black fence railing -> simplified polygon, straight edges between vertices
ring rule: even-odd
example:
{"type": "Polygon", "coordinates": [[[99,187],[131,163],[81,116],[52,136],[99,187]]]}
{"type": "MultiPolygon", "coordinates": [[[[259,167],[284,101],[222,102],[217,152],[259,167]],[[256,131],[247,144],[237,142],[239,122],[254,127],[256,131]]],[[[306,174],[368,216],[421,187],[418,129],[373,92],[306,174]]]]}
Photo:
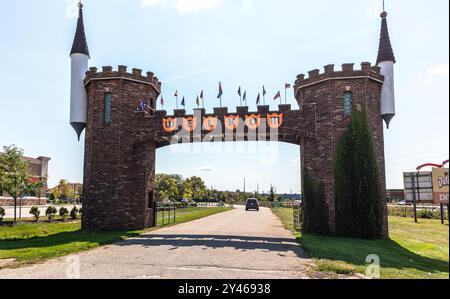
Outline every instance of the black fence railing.
{"type": "Polygon", "coordinates": [[[173,203],[156,203],[156,226],[159,227],[175,223],[176,221],[176,212],[177,206],[173,203]]]}

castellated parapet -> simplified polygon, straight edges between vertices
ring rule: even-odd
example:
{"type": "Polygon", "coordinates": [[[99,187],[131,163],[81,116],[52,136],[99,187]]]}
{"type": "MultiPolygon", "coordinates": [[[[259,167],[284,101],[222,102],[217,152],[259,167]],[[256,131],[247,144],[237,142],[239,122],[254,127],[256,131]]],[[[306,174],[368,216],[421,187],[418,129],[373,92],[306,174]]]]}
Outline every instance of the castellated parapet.
{"type": "Polygon", "coordinates": [[[369,78],[376,81],[382,83],[384,79],[380,72],[380,67],[376,66],[372,66],[370,62],[363,62],[360,69],[354,69],[354,63],[347,63],[342,65],[341,70],[335,70],[335,65],[331,64],[324,66],[324,71],[322,74],[319,69],[312,70],[308,72],[308,77],[304,74],[299,74],[295,82],[294,88],[296,97],[300,89],[301,89],[312,84],[317,84],[324,81],[331,80],[351,78],[369,78]]]}
{"type": "Polygon", "coordinates": [[[138,81],[142,83],[146,83],[152,86],[159,93],[161,90],[161,86],[162,84],[153,72],[147,72],[145,77],[143,74],[143,70],[137,68],[133,68],[131,72],[127,72],[127,66],[123,65],[119,65],[115,71],[112,66],[103,66],[101,72],[98,72],[98,69],[96,67],[92,67],[86,72],[85,85],[94,80],[109,79],[121,79],[133,81],[138,81]]]}

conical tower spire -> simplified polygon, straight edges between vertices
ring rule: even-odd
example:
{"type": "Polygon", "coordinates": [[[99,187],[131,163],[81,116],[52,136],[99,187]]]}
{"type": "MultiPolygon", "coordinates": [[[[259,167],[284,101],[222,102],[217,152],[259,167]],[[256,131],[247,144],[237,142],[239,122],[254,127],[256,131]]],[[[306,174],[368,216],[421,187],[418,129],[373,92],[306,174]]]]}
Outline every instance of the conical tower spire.
{"type": "Polygon", "coordinates": [[[85,29],[84,31],[83,12],[83,5],[81,1],[79,1],[78,5],[79,9],[79,13],[77,25],[76,32],[71,52],[71,56],[73,54],[84,54],[88,56],[90,56],[86,38],[85,29]]]}
{"type": "Polygon", "coordinates": [[[387,22],[387,15],[388,15],[386,11],[382,11],[381,16],[382,20],[381,29],[379,47],[378,55],[377,60],[377,65],[382,62],[390,61],[394,63],[395,65],[396,61],[395,56],[392,47],[390,39],[388,27],[387,22]]]}
{"type": "Polygon", "coordinates": [[[88,67],[90,56],[85,34],[83,18],[83,4],[80,0],[78,4],[79,10],[79,15],[77,23],[76,31],[70,55],[71,63],[71,96],[70,101],[71,105],[70,114],[70,123],[76,132],[79,140],[81,135],[87,124],[87,93],[84,85],[84,81],[88,67]]]}
{"type": "Polygon", "coordinates": [[[394,66],[396,62],[390,39],[387,22],[387,13],[384,9],[384,0],[383,3],[383,11],[381,15],[382,20],[378,54],[377,61],[377,65],[381,68],[381,73],[384,77],[384,82],[382,87],[380,100],[381,116],[389,129],[391,121],[396,116],[394,71],[394,66]]]}

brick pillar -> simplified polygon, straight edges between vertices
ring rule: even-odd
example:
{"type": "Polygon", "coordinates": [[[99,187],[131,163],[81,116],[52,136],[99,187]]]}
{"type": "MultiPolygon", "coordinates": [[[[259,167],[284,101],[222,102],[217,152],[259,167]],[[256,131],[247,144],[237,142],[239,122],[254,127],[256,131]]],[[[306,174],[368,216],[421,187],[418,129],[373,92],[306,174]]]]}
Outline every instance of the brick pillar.
{"type": "Polygon", "coordinates": [[[147,136],[143,136],[142,130],[150,114],[137,111],[140,102],[151,98],[155,99],[159,96],[160,84],[154,76],[143,77],[141,71],[135,68],[131,74],[125,72],[123,67],[119,68],[119,72],[113,72],[111,67],[106,67],[103,72],[99,73],[92,71],[87,74],[86,85],[88,96],[88,119],[86,128],[83,202],[83,214],[82,227],[86,230],[129,230],[142,229],[153,225],[153,203],[148,202],[153,199],[155,168],[155,155],[156,145],[149,139],[144,140],[147,136]],[[111,104],[109,110],[106,99],[106,95],[111,95],[111,104]],[[109,117],[104,116],[110,110],[109,117]]]}

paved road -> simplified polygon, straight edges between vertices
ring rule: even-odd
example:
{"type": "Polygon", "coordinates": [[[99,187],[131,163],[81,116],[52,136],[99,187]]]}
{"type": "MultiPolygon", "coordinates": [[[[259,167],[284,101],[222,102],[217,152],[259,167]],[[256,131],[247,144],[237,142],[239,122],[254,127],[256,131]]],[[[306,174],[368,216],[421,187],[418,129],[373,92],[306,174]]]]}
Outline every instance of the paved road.
{"type": "MultiPolygon", "coordinates": [[[[73,262],[78,256],[80,263],[80,278],[157,278],[180,279],[257,279],[308,278],[308,269],[314,264],[305,255],[290,232],[284,229],[277,217],[273,215],[269,209],[263,209],[259,212],[245,212],[241,206],[234,210],[187,223],[162,229],[112,245],[68,257],[73,262]]],[[[67,267],[67,257],[46,261],[45,263],[18,269],[5,269],[0,271],[0,278],[66,278],[66,273],[77,273],[77,267],[67,267]]]]}

